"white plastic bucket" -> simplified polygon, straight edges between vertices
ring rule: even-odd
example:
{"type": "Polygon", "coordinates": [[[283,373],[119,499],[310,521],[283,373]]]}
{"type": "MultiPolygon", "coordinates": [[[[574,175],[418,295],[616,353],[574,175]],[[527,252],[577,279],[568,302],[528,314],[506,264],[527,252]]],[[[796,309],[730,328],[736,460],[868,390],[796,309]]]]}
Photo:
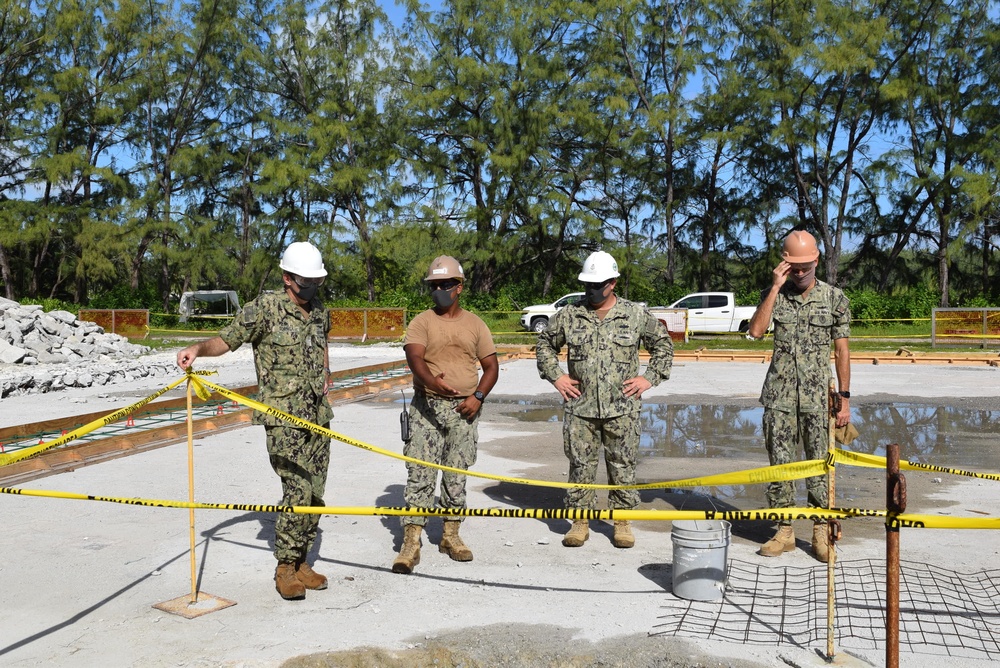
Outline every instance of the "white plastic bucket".
{"type": "Polygon", "coordinates": [[[671,533],[673,552],[672,575],[673,594],[681,598],[698,601],[722,600],[727,582],[727,557],[732,527],[728,521],[710,520],[677,520],[672,523],[671,533]]]}

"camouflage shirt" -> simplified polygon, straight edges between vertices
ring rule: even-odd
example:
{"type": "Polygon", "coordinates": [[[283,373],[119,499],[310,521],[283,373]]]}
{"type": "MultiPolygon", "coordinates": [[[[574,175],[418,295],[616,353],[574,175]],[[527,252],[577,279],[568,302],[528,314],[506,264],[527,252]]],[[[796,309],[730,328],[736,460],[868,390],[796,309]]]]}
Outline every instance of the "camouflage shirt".
{"type": "MultiPolygon", "coordinates": [[[[333,413],[323,393],[329,312],[317,298],[312,301],[310,314],[306,317],[285,292],[266,292],[245,305],[236,315],[231,323],[220,331],[220,336],[233,351],[246,342],[252,343],[261,402],[319,425],[325,425],[332,419],[333,413]]],[[[253,423],[269,426],[285,426],[289,423],[255,410],[253,423]]]]}
{"type": "Polygon", "coordinates": [[[537,367],[542,378],[553,382],[564,373],[558,361],[558,352],[567,345],[568,372],[571,378],[579,381],[581,396],[566,403],[565,411],[581,417],[609,418],[640,411],[641,399],[624,396],[623,381],[637,376],[639,369],[638,349],[641,343],[651,356],[643,377],[654,386],[669,378],[673,356],[673,347],[665,326],[642,305],[619,298],[602,321],[590,307],[583,305],[566,306],[552,318],[547,329],[539,335],[536,350],[537,367]]]}
{"type": "Polygon", "coordinates": [[[851,316],[847,296],[839,289],[818,280],[805,299],[792,289],[791,283],[786,283],[779,292],[772,313],[774,332],[774,351],[759,400],[765,407],[788,412],[821,412],[826,410],[829,385],[832,379],[830,354],[832,340],[849,337],[851,316]]]}

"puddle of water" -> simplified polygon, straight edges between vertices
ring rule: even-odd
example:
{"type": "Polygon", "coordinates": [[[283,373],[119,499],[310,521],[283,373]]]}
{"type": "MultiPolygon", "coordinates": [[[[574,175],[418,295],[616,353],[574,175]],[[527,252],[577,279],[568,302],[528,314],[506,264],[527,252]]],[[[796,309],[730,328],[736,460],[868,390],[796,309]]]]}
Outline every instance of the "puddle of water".
{"type": "MultiPolygon", "coordinates": [[[[903,460],[985,472],[1000,472],[1000,410],[984,410],[910,403],[889,404],[865,404],[852,408],[852,420],[861,435],[847,449],[856,452],[884,456],[887,444],[899,443],[903,460]]],[[[761,457],[764,450],[761,423],[763,408],[707,404],[691,405],[645,404],[640,413],[641,424],[640,456],[650,462],[678,458],[732,458],[761,457]]],[[[562,420],[561,406],[525,404],[512,413],[518,419],[531,422],[551,422],[562,420]]],[[[759,486],[729,486],[712,488],[711,494],[716,499],[734,501],[762,496],[759,486]]],[[[671,493],[701,495],[705,490],[678,490],[671,493]]],[[[860,469],[846,466],[845,475],[863,475],[860,469]]]]}
{"type": "MultiPolygon", "coordinates": [[[[995,471],[1000,469],[1000,411],[967,409],[949,406],[899,403],[895,404],[867,404],[852,408],[852,421],[861,434],[848,448],[853,451],[884,456],[886,445],[894,442],[901,444],[901,455],[904,459],[947,466],[995,471]]],[[[679,457],[736,458],[759,453],[763,445],[761,426],[763,408],[706,404],[692,405],[646,404],[641,411],[642,433],[639,452],[645,457],[679,457]]],[[[524,403],[513,414],[517,419],[528,422],[559,422],[562,418],[562,407],[524,403]]]]}

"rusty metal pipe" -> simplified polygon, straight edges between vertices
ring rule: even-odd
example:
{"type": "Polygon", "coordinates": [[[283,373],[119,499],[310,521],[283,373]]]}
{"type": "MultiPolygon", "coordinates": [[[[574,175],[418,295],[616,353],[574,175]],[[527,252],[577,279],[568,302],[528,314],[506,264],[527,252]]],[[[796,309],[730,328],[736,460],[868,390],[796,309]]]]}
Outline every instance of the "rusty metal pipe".
{"type": "Polygon", "coordinates": [[[886,505],[887,512],[886,525],[886,668],[899,668],[899,593],[900,571],[899,555],[900,547],[899,525],[897,516],[906,510],[906,500],[905,477],[900,473],[899,444],[890,444],[887,448],[887,457],[886,476],[887,482],[886,505]]]}

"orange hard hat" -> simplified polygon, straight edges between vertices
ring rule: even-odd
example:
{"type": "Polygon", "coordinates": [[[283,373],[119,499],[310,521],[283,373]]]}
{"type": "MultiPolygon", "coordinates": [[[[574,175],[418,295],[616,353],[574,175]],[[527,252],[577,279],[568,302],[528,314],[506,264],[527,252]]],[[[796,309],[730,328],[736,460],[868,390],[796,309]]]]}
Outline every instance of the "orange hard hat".
{"type": "Polygon", "coordinates": [[[813,235],[804,231],[793,231],[786,238],[784,242],[782,256],[783,260],[792,264],[807,263],[817,260],[819,256],[819,252],[816,241],[813,235]]]}

